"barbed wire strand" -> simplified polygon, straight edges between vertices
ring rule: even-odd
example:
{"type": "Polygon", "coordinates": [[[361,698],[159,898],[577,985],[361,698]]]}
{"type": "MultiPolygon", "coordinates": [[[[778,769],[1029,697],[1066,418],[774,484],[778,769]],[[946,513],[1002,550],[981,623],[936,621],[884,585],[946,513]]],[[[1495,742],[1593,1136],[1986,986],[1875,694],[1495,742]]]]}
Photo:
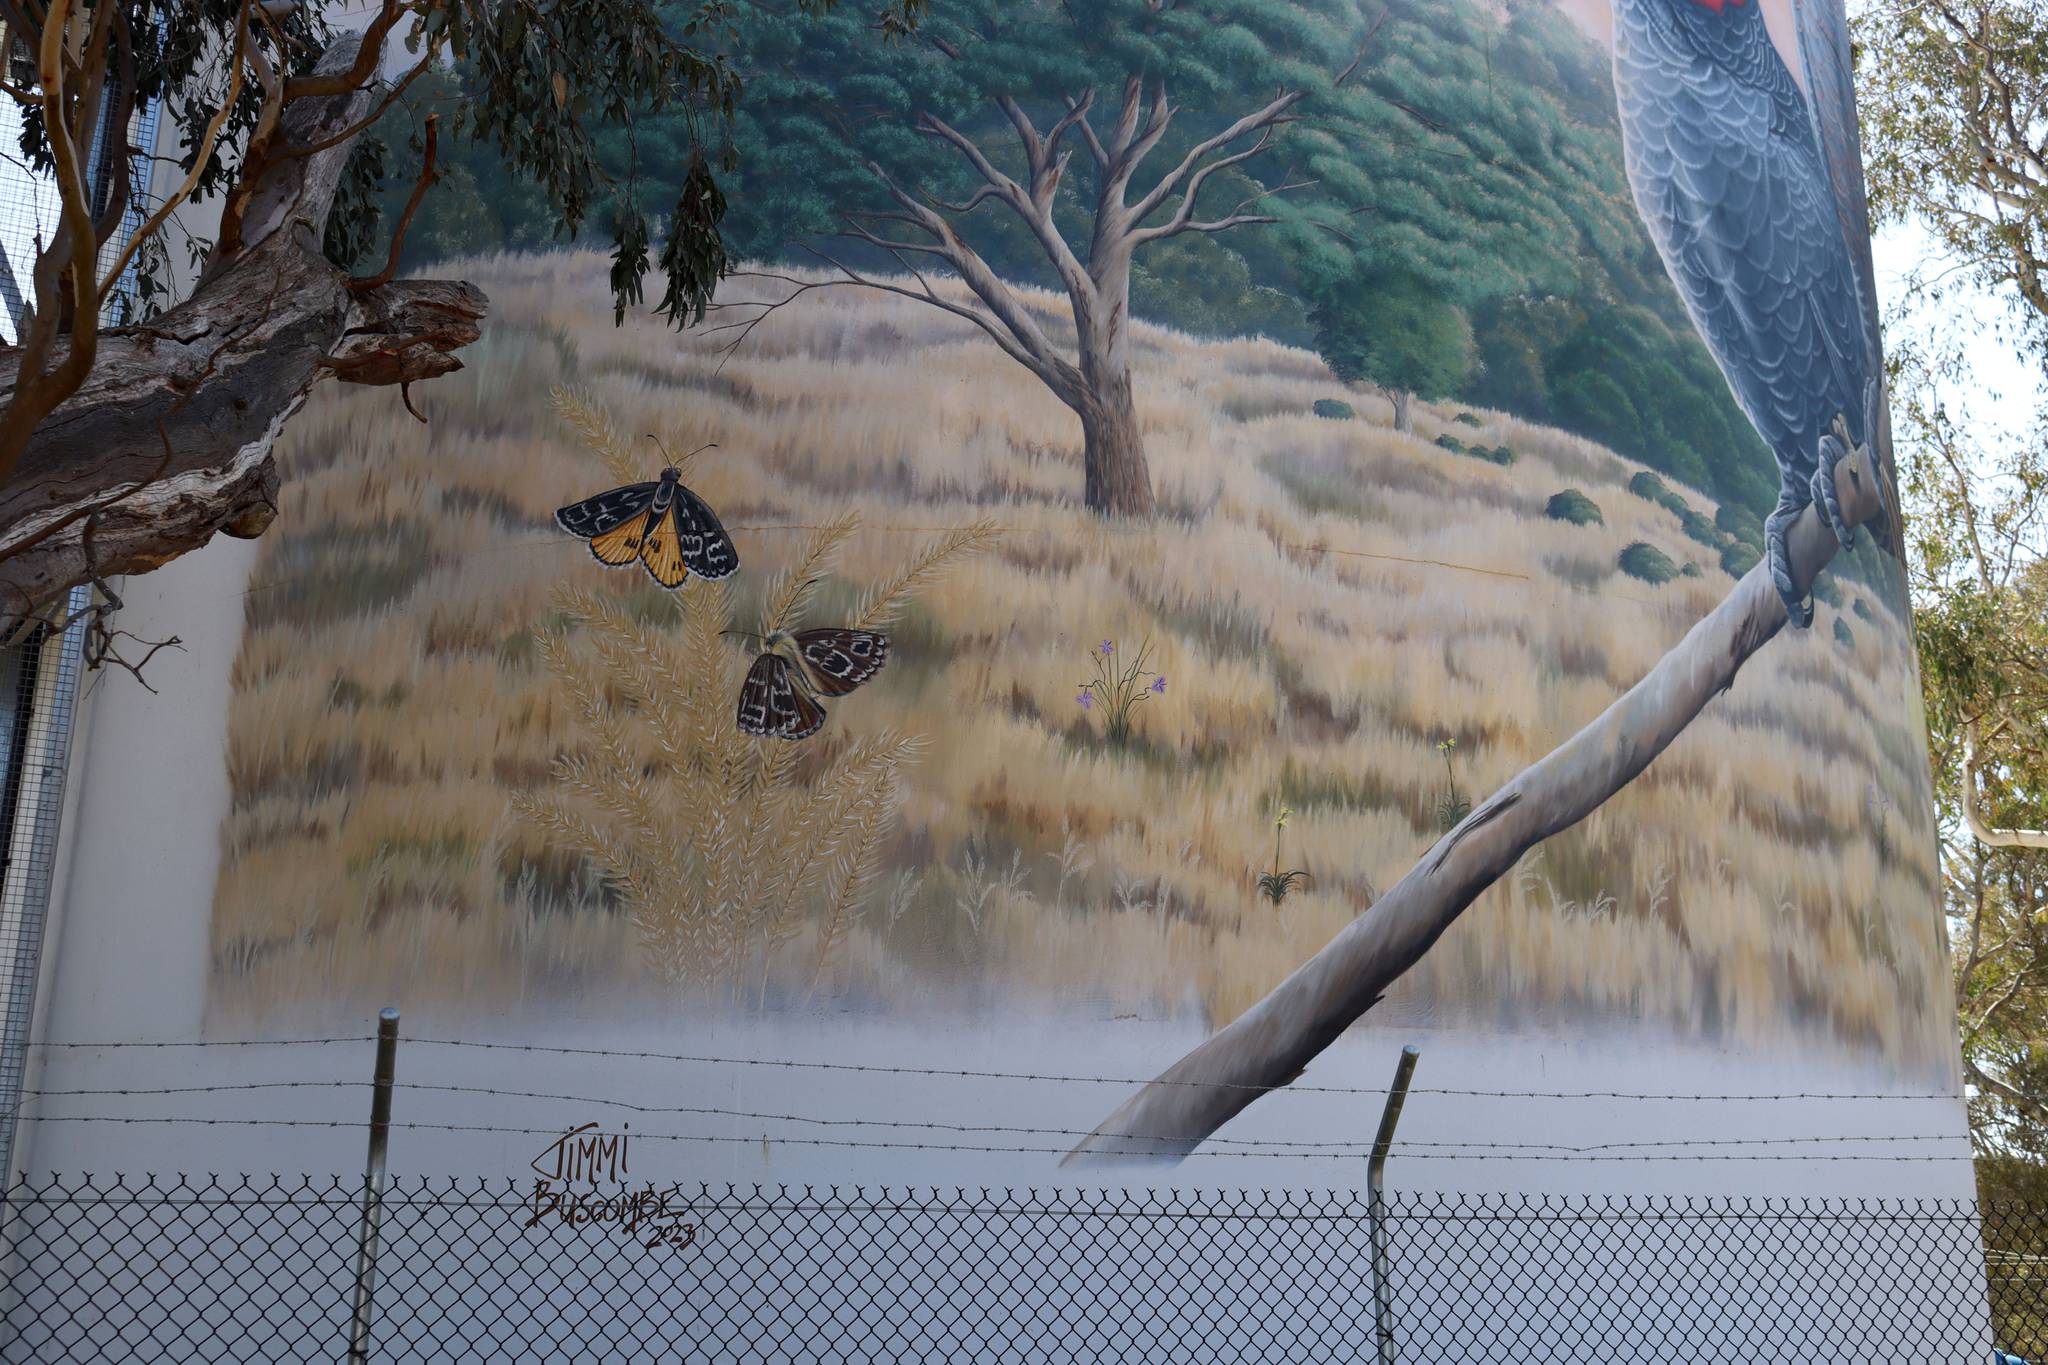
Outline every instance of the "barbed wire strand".
{"type": "MultiPolygon", "coordinates": [[[[1277,1087],[1252,1083],[928,1067],[773,1058],[756,1058],[425,1037],[401,1038],[401,1046],[432,1046],[554,1055],[661,1061],[681,1064],[839,1071],[848,1073],[1085,1084],[1149,1085],[1287,1093],[1385,1096],[1385,1087],[1288,1084],[1277,1087]]],[[[1854,1092],[1798,1091],[1754,1093],[1607,1091],[1523,1091],[1451,1087],[1411,1087],[1409,1095],[1568,1101],[1696,1102],[1901,1101],[1958,1103],[1963,1096],[1946,1092],[1854,1092]]],[[[295,1039],[43,1041],[32,1047],[85,1049],[321,1046],[376,1042],[373,1034],[295,1039]]]]}
{"type": "MultiPolygon", "coordinates": [[[[652,1105],[611,1097],[424,1082],[397,1081],[397,1089],[614,1108],[642,1114],[687,1115],[844,1128],[879,1128],[963,1134],[1005,1134],[1038,1137],[1080,1138],[1092,1136],[1092,1130],[1004,1124],[962,1124],[933,1120],[832,1117],[698,1105],[652,1105]]],[[[1941,1142],[1963,1140],[1961,1133],[1896,1135],[1864,1134],[1646,1139],[1582,1145],[1478,1139],[1450,1141],[1410,1141],[1397,1144],[1403,1148],[1534,1150],[1581,1153],[1605,1150],[1787,1144],[1941,1142]]],[[[195,1086],[28,1090],[22,1098],[57,1099],[233,1093],[285,1089],[363,1088],[372,1082],[352,1080],[248,1082],[195,1086]]],[[[1313,1149],[1318,1154],[1341,1156],[1370,1151],[1372,1142],[1358,1139],[1270,1139],[1211,1136],[1204,1142],[1239,1149],[1313,1149]]]]}
{"type": "MultiPolygon", "coordinates": [[[[682,1114],[799,1123],[833,1127],[886,1127],[971,1134],[994,1133],[1075,1138],[1094,1136],[1094,1130],[991,1124],[960,1124],[942,1121],[897,1119],[827,1118],[810,1115],[733,1109],[715,1106],[655,1105],[605,1097],[448,1084],[396,1081],[399,1089],[614,1107],[645,1114],[682,1114]]],[[[1964,1139],[1963,1133],[1876,1135],[1868,1134],[1726,1138],[1694,1138],[1624,1141],[1577,1146],[1557,1143],[1526,1143],[1483,1140],[1405,1142],[1396,1145],[1410,1147],[1537,1149],[1583,1152],[1635,1147],[1743,1145],[1778,1143],[1885,1142],[1946,1142],[1964,1139]]],[[[1203,1142],[1241,1147],[1312,1148],[1360,1152],[1372,1149],[1371,1140],[1353,1138],[1318,1140],[1260,1139],[1210,1136],[1203,1142]]]]}
{"type": "MultiPolygon", "coordinates": [[[[1276,1094],[1293,1093],[1385,1096],[1385,1087],[1288,1084],[1281,1086],[1234,1082],[928,1067],[770,1058],[748,1058],[708,1055],[421,1037],[403,1039],[401,1044],[591,1057],[608,1057],[693,1064],[840,1071],[859,1074],[888,1074],[932,1077],[1245,1090],[1276,1094]]],[[[1784,1092],[1760,1094],[1666,1093],[1611,1091],[1512,1091],[1413,1086],[1408,1093],[1474,1097],[1571,1100],[1602,1099],[1687,1102],[1829,1100],[1935,1100],[1956,1102],[1961,1096],[1946,1093],[1822,1092],[1784,1092]]]]}
{"type": "Polygon", "coordinates": [[[71,1098],[121,1096],[152,1096],[233,1093],[287,1089],[319,1089],[364,1088],[374,1086],[373,1079],[351,1079],[238,1082],[183,1086],[147,1087],[104,1087],[65,1089],[26,1089],[16,1092],[22,1098],[71,1098]]]}
{"type": "Polygon", "coordinates": [[[271,1047],[318,1046],[377,1042],[377,1036],[368,1034],[338,1036],[277,1039],[108,1040],[37,1040],[26,1045],[35,1048],[96,1050],[178,1048],[240,1047],[260,1048],[271,1047]]]}

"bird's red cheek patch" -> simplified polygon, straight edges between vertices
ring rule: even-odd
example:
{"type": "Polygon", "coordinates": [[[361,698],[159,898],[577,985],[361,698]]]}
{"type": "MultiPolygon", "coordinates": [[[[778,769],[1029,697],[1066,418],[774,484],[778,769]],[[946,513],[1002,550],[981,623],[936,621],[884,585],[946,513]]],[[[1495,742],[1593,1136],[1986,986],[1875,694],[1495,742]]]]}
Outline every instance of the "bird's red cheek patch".
{"type": "Polygon", "coordinates": [[[1727,6],[1732,6],[1739,9],[1745,4],[1747,0],[1692,0],[1692,2],[1710,10],[1717,15],[1722,14],[1727,6]]]}

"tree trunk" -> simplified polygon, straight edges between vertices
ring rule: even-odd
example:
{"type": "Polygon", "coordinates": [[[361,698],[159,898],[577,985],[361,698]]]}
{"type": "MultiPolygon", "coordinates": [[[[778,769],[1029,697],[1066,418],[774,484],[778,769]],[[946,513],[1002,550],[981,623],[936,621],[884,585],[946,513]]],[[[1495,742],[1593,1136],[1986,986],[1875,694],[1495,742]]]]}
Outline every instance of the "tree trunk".
{"type": "Polygon", "coordinates": [[[1085,506],[1099,515],[1150,518],[1154,509],[1153,492],[1134,400],[1128,340],[1129,275],[1133,246],[1127,231],[1107,241],[1099,240],[1091,251],[1090,274],[1092,291],[1072,296],[1081,373],[1085,386],[1076,409],[1084,425],[1085,506]]]}
{"type": "MultiPolygon", "coordinates": [[[[1182,1158],[1261,1095],[1289,1084],[1419,960],[1469,905],[1539,843],[1573,826],[1627,785],[1691,723],[1710,700],[1730,687],[1739,668],[1786,623],[1786,610],[1771,581],[1768,564],[1759,564],[1639,682],[1566,743],[1512,779],[1443,837],[1407,875],[1266,996],[1143,1088],[1072,1149],[1062,1164],[1182,1158]]],[[[1805,590],[1838,550],[1838,541],[1810,507],[1794,523],[1787,540],[1795,583],[1805,590]]],[[[1844,518],[1854,525],[1874,518],[1884,504],[1866,451],[1846,457],[1836,465],[1844,518]]]]}
{"type": "Polygon", "coordinates": [[[1395,430],[1402,434],[1413,434],[1413,428],[1411,407],[1412,393],[1402,388],[1389,391],[1393,406],[1395,430]]]}
{"type": "Polygon", "coordinates": [[[216,532],[253,538],[275,518],[278,475],[270,452],[275,436],[317,383],[328,377],[377,385],[423,379],[461,367],[449,352],[475,339],[486,304],[479,290],[456,282],[399,281],[351,295],[344,275],[300,243],[274,239],[245,256],[189,301],[147,325],[103,334],[95,367],[82,387],[38,426],[13,477],[0,487],[0,622],[46,614],[69,586],[119,575],[146,572],[207,543],[216,532]]]}
{"type": "Polygon", "coordinates": [[[1080,410],[1084,434],[1085,504],[1091,511],[1108,516],[1150,518],[1154,510],[1153,490],[1136,412],[1129,372],[1125,371],[1120,378],[1106,383],[1084,397],[1080,410]]]}
{"type": "MultiPolygon", "coordinates": [[[[487,302],[478,290],[460,282],[400,281],[359,289],[321,254],[321,231],[352,140],[272,163],[253,187],[240,250],[218,252],[192,297],[147,324],[102,331],[93,368],[80,388],[37,426],[15,471],[0,488],[0,623],[47,615],[71,586],[151,569],[207,543],[216,532],[253,538],[275,517],[278,477],[269,451],[280,428],[322,379],[378,385],[403,385],[461,368],[451,352],[477,339],[487,302]]],[[[313,145],[344,131],[369,111],[370,91],[292,103],[283,119],[288,145],[313,145]]],[[[346,70],[362,40],[349,34],[323,54],[319,70],[346,70]]],[[[19,364],[19,352],[0,352],[0,389],[9,385],[19,364]]]]}

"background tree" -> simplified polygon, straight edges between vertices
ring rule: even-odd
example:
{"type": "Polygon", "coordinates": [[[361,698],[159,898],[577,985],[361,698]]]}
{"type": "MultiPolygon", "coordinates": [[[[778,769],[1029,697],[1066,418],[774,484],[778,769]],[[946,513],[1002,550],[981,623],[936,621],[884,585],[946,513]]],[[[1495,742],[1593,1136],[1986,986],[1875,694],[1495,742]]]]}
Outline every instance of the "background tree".
{"type": "Polygon", "coordinates": [[[1474,347],[1471,325],[1458,309],[1416,275],[1398,271],[1383,271],[1362,277],[1348,287],[1335,286],[1309,315],[1316,328],[1316,348],[1339,380],[1372,385],[1387,394],[1393,404],[1396,430],[1412,433],[1411,398],[1434,400],[1450,397],[1463,388],[1472,368],[1474,347]]]}
{"type": "MultiPolygon", "coordinates": [[[[647,0],[381,0],[361,34],[336,35],[320,6],[263,2],[157,6],[145,0],[0,0],[8,74],[0,91],[24,112],[23,158],[55,183],[62,211],[43,237],[15,317],[17,344],[0,349],[0,614],[13,621],[46,615],[69,586],[154,567],[224,532],[253,537],[274,517],[277,476],[268,451],[279,427],[321,378],[402,386],[458,367],[451,353],[476,338],[485,300],[465,283],[395,279],[406,230],[436,173],[442,135],[479,143],[530,190],[554,233],[573,237],[612,190],[613,291],[619,310],[639,302],[649,272],[663,278],[659,310],[679,323],[699,314],[726,265],[720,171],[734,162],[729,127],[742,87],[722,49],[733,37],[736,7],[720,0],[660,12],[647,0]],[[418,80],[452,59],[469,74],[462,103],[412,135],[417,164],[380,267],[358,278],[347,271],[367,247],[374,205],[394,181],[381,147],[361,135],[418,80]],[[634,155],[599,163],[597,133],[641,111],[673,112],[679,122],[659,261],[634,155]],[[184,134],[180,183],[160,202],[132,172],[131,122],[146,100],[184,134]],[[191,296],[164,313],[175,211],[206,198],[220,201],[220,228],[213,242],[190,244],[199,278],[191,296]],[[379,76],[404,47],[399,76],[379,76]],[[131,213],[140,226],[113,250],[131,213]]],[[[879,25],[887,35],[906,32],[922,0],[890,0],[879,25]]],[[[828,11],[832,0],[800,0],[805,14],[828,11]]]]}
{"type": "MultiPolygon", "coordinates": [[[[2023,304],[2022,324],[2037,355],[2048,342],[2048,42],[2048,23],[2032,0],[1931,0],[1930,4],[1883,0],[1862,9],[1855,23],[1871,208],[1877,221],[1912,220],[1928,228],[1974,281],[1996,290],[2009,288],[2023,304]]],[[[1938,278],[1917,281],[1922,289],[1941,287],[1938,278]]]]}
{"type": "Polygon", "coordinates": [[[2048,959],[2048,557],[2048,446],[2038,434],[1989,448],[1939,398],[1957,360],[1935,368],[1910,351],[1901,372],[1911,385],[1900,403],[1916,629],[1942,838],[1943,897],[1950,922],[1964,1067],[1974,1089],[1972,1123],[1986,1152],[2019,1152],[2048,1160],[2048,959]]]}
{"type": "Polygon", "coordinates": [[[1904,305],[1940,305],[1960,280],[2012,303],[2002,318],[1970,308],[1967,328],[1914,328],[1902,314],[1893,327],[1895,427],[1908,512],[1914,610],[1941,828],[1944,907],[1949,918],[1964,1059],[1980,1152],[2007,1189],[2019,1162],[2048,1160],[2048,892],[2048,555],[2048,453],[2038,392],[2030,419],[1996,425],[1993,400],[1972,411],[1965,341],[2003,340],[2043,379],[2048,379],[2048,291],[2041,274],[2048,236],[2048,25],[2037,6],[2002,0],[1880,1],[1862,10],[1856,25],[1870,201],[1879,223],[1908,223],[1929,232],[1940,250],[1905,282],[1904,305]]]}

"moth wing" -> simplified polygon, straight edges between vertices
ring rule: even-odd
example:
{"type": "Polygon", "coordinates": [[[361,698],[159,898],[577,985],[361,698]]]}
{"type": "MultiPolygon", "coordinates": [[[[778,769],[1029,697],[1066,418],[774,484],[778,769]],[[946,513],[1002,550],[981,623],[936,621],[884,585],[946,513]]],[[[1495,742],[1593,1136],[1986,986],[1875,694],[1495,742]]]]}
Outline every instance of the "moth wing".
{"type": "Polygon", "coordinates": [[[818,731],[826,721],[826,711],[821,704],[798,689],[792,688],[791,696],[796,707],[795,723],[782,737],[793,740],[806,737],[818,731]]]}
{"type": "Polygon", "coordinates": [[[665,589],[677,589],[687,577],[689,572],[681,548],[681,534],[677,516],[671,515],[677,510],[673,505],[669,511],[653,518],[639,553],[642,562],[653,579],[665,589]]]}
{"type": "Polygon", "coordinates": [[[741,687],[735,719],[736,726],[742,733],[766,736],[770,731],[770,697],[776,660],[774,656],[765,654],[757,657],[745,676],[741,687]]]}
{"type": "Polygon", "coordinates": [[[830,697],[844,695],[874,677],[886,662],[889,651],[889,637],[877,632],[854,629],[831,628],[799,631],[794,638],[819,690],[830,697]]]}
{"type": "Polygon", "coordinates": [[[613,531],[648,509],[658,488],[658,483],[648,482],[617,487],[558,509],[555,514],[557,524],[569,534],[588,539],[613,531]]]}
{"type": "Polygon", "coordinates": [[[734,546],[714,511],[689,488],[677,485],[674,504],[678,543],[681,557],[688,570],[707,580],[719,580],[730,576],[739,569],[739,560],[734,546]]]}
{"type": "Polygon", "coordinates": [[[776,654],[763,654],[756,659],[742,684],[736,716],[736,725],[743,733],[789,740],[801,739],[815,733],[827,718],[823,707],[802,692],[795,683],[786,660],[776,654]]]}
{"type": "Polygon", "coordinates": [[[613,567],[629,565],[642,555],[644,543],[648,536],[653,518],[643,516],[628,519],[608,530],[591,537],[588,543],[593,555],[600,562],[613,567]]]}

